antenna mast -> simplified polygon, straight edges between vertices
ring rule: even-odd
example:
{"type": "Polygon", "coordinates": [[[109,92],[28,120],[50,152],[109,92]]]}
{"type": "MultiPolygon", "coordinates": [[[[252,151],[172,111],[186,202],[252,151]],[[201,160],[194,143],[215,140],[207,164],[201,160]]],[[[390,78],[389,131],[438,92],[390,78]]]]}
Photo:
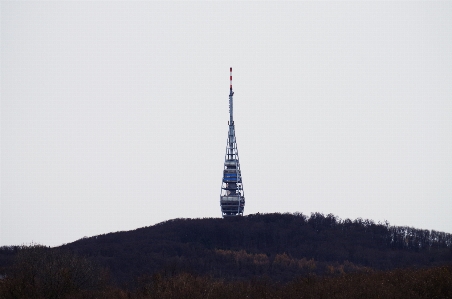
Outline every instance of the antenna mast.
{"type": "Polygon", "coordinates": [[[234,123],[233,122],[233,95],[234,93],[232,89],[232,66],[230,69],[230,87],[229,102],[229,106],[230,120],[230,124],[234,123]]]}
{"type": "Polygon", "coordinates": [[[225,158],[220,198],[220,204],[223,217],[243,215],[245,203],[244,193],[237,147],[235,133],[235,126],[233,118],[233,97],[234,93],[232,89],[232,66],[230,69],[230,81],[229,104],[229,110],[230,118],[228,123],[229,127],[228,135],[225,158]]]}

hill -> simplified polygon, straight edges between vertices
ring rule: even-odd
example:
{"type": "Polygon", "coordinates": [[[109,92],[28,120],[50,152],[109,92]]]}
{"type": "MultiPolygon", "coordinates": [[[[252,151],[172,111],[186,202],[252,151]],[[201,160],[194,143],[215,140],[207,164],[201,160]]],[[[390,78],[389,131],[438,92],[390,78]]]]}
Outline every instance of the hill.
{"type": "Polygon", "coordinates": [[[369,219],[341,220],[337,216],[314,213],[309,217],[300,213],[290,214],[275,213],[223,219],[214,218],[200,219],[176,219],[131,231],[111,233],[82,239],[56,248],[50,248],[40,245],[0,247],[0,298],[204,298],[209,296],[217,298],[300,298],[301,294],[307,298],[381,298],[452,298],[452,235],[441,232],[391,226],[387,223],[375,223],[369,219]]]}
{"type": "Polygon", "coordinates": [[[314,213],[309,217],[300,213],[292,214],[276,214],[257,214],[234,218],[176,219],[160,223],[156,225],[125,232],[118,232],[81,239],[60,247],[84,256],[89,257],[101,265],[109,268],[114,281],[121,283],[129,282],[132,278],[161,271],[174,273],[187,272],[230,280],[241,280],[256,277],[267,276],[273,280],[287,282],[300,275],[313,274],[319,275],[365,271],[369,269],[380,270],[388,270],[405,267],[426,267],[437,266],[452,262],[452,234],[404,227],[397,227],[362,219],[353,220],[348,219],[342,220],[332,214],[326,215],[314,213]]]}

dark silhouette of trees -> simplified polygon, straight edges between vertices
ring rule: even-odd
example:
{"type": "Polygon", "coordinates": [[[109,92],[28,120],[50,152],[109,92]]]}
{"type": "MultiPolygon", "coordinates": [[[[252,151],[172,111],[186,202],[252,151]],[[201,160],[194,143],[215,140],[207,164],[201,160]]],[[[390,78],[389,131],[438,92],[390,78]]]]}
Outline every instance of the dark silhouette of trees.
{"type": "Polygon", "coordinates": [[[452,261],[452,235],[446,233],[403,227],[390,226],[388,222],[378,223],[365,219],[343,220],[332,214],[313,213],[309,217],[301,213],[287,214],[272,213],[274,214],[257,214],[233,218],[177,219],[166,221],[150,227],[141,228],[133,231],[112,233],[83,239],[61,247],[80,255],[89,257],[110,270],[115,283],[130,283],[131,278],[168,269],[178,273],[186,272],[231,280],[238,279],[246,279],[256,276],[266,275],[276,281],[290,281],[296,276],[309,274],[326,275],[333,273],[360,271],[368,268],[383,270],[412,266],[420,267],[441,265],[452,261]],[[310,261],[315,267],[299,266],[307,263],[301,261],[310,261]],[[284,256],[291,261],[284,264],[280,258],[284,256]]]}
{"type": "Polygon", "coordinates": [[[44,246],[35,244],[30,246],[22,246],[18,251],[13,264],[7,275],[2,280],[2,298],[64,298],[68,295],[73,294],[77,294],[87,290],[92,291],[102,286],[105,282],[105,277],[100,270],[95,267],[87,258],[78,256],[70,252],[59,249],[51,249],[44,246]]]}
{"type": "MultiPolygon", "coordinates": [[[[30,287],[32,294],[43,293],[53,296],[50,290],[55,290],[75,296],[89,290],[95,290],[100,280],[89,279],[90,283],[84,282],[79,277],[99,277],[99,269],[92,266],[92,262],[109,270],[113,284],[131,290],[143,285],[143,281],[148,281],[146,288],[150,288],[153,275],[159,273],[162,283],[175,283],[184,279],[199,281],[209,277],[211,283],[218,286],[221,281],[226,289],[230,283],[237,283],[236,288],[254,280],[256,286],[262,277],[267,277],[272,284],[282,284],[293,281],[298,277],[327,277],[332,278],[352,274],[359,276],[380,271],[386,271],[398,268],[414,267],[420,269],[427,267],[436,267],[452,263],[452,234],[405,227],[390,226],[388,222],[378,223],[366,219],[344,220],[332,214],[313,213],[309,217],[300,213],[273,214],[257,214],[234,218],[176,219],[131,231],[112,233],[83,239],[51,249],[40,246],[24,247],[0,247],[0,282],[4,285],[20,285],[30,287]],[[27,259],[33,261],[33,267],[19,261],[27,259]],[[55,277],[51,281],[44,277],[55,277]],[[12,265],[13,257],[17,262],[12,265]],[[6,278],[1,279],[4,271],[6,278]]],[[[108,294],[123,294],[121,289],[109,289],[108,294]]],[[[346,283],[338,280],[339,284],[346,283]]]]}

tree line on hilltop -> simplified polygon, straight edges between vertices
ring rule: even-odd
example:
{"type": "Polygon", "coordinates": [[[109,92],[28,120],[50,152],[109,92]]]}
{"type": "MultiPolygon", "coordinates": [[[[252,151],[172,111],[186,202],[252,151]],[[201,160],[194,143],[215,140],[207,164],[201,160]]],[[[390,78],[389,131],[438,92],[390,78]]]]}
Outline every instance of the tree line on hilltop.
{"type": "MultiPolygon", "coordinates": [[[[59,289],[54,294],[99,294],[103,292],[117,298],[128,292],[137,298],[150,298],[164,289],[178,292],[183,282],[197,285],[210,284],[212,293],[234,287],[243,291],[259,288],[272,296],[265,298],[291,298],[284,295],[299,289],[306,293],[319,294],[313,290],[334,291],[336,285],[364,284],[394,276],[398,268],[406,268],[403,275],[421,278],[425,275],[440,275],[439,284],[450,279],[451,269],[443,266],[452,264],[452,235],[448,233],[396,226],[360,219],[342,219],[332,214],[313,213],[309,217],[300,213],[288,214],[256,214],[235,218],[176,219],[127,232],[118,232],[86,238],[53,249],[38,245],[0,247],[0,291],[20,292],[26,284],[26,289],[35,291],[24,297],[41,298],[37,295],[47,292],[45,298],[49,298],[51,289],[59,289]],[[312,277],[312,283],[306,284],[306,277],[312,277]],[[278,291],[270,292],[270,285],[274,286],[278,291]],[[330,287],[320,288],[321,283],[330,287]]],[[[203,290],[192,287],[192,292],[205,295],[203,290]]],[[[403,283],[388,285],[388,290],[403,283]]],[[[171,298],[163,294],[161,298],[171,298]]]]}

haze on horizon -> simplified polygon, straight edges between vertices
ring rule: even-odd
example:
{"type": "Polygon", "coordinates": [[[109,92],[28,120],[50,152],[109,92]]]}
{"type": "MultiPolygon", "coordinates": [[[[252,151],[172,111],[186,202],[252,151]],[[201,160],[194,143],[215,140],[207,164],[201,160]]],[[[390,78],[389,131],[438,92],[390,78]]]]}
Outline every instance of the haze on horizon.
{"type": "Polygon", "coordinates": [[[227,134],[229,79],[229,67],[233,67],[234,116],[246,201],[245,214],[281,212],[332,213],[342,218],[365,218],[400,225],[452,233],[452,2],[241,2],[237,3],[187,2],[0,2],[1,75],[1,127],[0,246],[36,243],[55,246],[88,236],[133,229],[176,218],[220,217],[219,196],[227,134]]]}

